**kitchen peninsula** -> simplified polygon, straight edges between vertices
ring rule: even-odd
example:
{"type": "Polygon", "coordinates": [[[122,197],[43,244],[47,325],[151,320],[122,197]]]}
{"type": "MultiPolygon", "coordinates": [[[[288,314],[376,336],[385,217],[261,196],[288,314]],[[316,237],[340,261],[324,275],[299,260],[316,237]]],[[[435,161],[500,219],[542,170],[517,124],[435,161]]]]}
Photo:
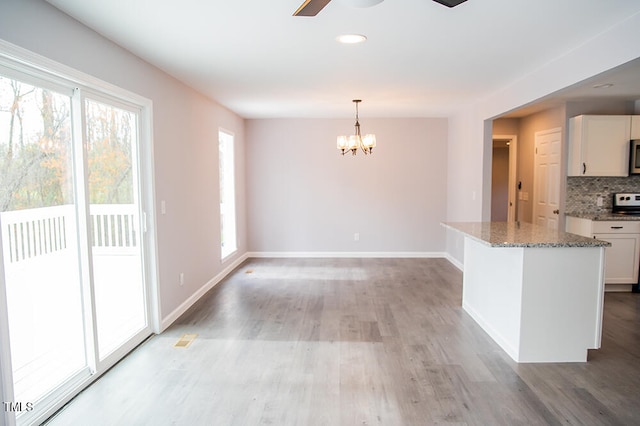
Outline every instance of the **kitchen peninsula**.
{"type": "Polygon", "coordinates": [[[533,224],[514,222],[463,222],[441,224],[464,235],[463,308],[516,362],[586,362],[588,349],[600,348],[604,291],[603,273],[604,265],[604,248],[610,246],[608,242],[559,231],[553,231],[533,224]]]}

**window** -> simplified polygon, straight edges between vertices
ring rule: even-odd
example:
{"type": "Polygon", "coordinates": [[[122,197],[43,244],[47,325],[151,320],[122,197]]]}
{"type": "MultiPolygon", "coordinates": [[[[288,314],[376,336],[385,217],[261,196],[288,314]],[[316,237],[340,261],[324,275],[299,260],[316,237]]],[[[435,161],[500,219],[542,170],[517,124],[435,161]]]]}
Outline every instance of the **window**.
{"type": "Polygon", "coordinates": [[[220,193],[220,212],[221,234],[221,258],[225,258],[237,250],[235,208],[234,150],[234,138],[233,134],[220,130],[219,133],[219,171],[220,193]]]}

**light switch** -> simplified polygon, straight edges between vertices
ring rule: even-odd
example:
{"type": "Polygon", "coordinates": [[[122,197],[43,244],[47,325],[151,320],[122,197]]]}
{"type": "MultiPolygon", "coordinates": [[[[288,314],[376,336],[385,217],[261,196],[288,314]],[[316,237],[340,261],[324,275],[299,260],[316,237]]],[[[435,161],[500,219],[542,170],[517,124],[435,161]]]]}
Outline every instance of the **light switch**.
{"type": "Polygon", "coordinates": [[[164,200],[162,200],[161,203],[161,214],[164,215],[166,214],[166,204],[164,200]]]}

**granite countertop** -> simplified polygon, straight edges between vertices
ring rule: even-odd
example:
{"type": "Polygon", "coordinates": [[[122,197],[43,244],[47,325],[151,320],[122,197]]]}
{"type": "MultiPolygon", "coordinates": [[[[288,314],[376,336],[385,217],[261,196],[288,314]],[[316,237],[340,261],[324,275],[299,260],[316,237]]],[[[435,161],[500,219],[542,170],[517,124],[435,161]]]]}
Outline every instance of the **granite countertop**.
{"type": "Polygon", "coordinates": [[[612,245],[608,242],[559,231],[555,231],[533,224],[521,222],[445,222],[443,226],[460,232],[484,244],[494,247],[537,247],[542,248],[547,247],[551,248],[572,247],[607,247],[612,245]]]}
{"type": "Polygon", "coordinates": [[[568,216],[596,221],[640,221],[640,216],[629,215],[621,214],[616,214],[608,212],[602,213],[567,213],[566,216],[568,216]]]}

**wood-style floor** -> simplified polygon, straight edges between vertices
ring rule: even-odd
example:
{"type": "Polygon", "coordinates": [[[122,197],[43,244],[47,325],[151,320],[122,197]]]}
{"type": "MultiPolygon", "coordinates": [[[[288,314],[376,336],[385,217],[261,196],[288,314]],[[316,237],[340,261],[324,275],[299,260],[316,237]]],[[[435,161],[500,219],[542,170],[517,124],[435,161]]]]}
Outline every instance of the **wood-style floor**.
{"type": "Polygon", "coordinates": [[[50,420],[50,425],[428,425],[441,424],[472,425],[640,425],[640,294],[606,294],[602,349],[590,352],[588,363],[554,364],[517,364],[510,359],[461,308],[462,274],[444,259],[251,259],[207,294],[166,332],[150,339],[82,393],[50,420]],[[199,334],[188,348],[174,348],[174,343],[185,333],[199,334]]]}

